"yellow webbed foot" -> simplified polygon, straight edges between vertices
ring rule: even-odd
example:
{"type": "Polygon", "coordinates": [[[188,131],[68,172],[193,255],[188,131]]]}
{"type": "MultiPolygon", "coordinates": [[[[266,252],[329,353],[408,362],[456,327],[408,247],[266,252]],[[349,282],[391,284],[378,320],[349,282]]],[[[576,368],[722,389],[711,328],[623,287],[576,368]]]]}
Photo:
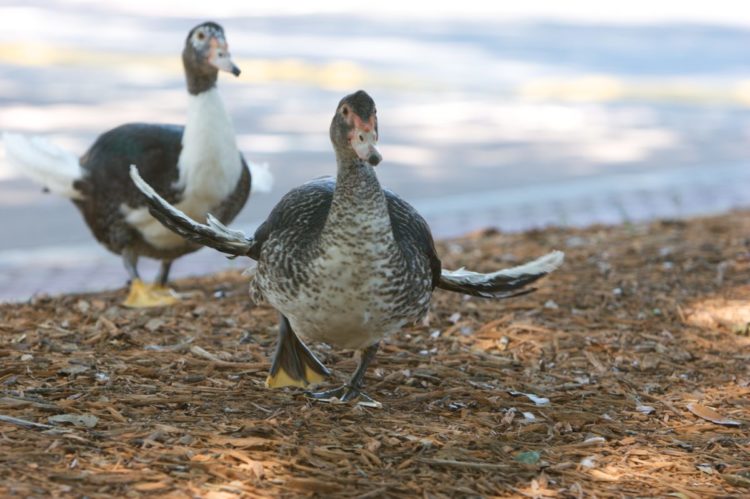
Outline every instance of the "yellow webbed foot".
{"type": "Polygon", "coordinates": [[[180,299],[180,295],[172,289],[166,286],[159,284],[152,284],[150,287],[152,292],[155,294],[169,296],[173,298],[177,301],[180,299]]]}
{"type": "Polygon", "coordinates": [[[289,374],[281,367],[275,375],[269,374],[265,382],[265,386],[268,388],[279,388],[289,386],[304,388],[310,384],[315,384],[323,381],[327,378],[306,365],[304,379],[296,379],[289,374]]]}
{"type": "Polygon", "coordinates": [[[128,296],[123,303],[124,306],[131,308],[145,308],[165,306],[171,305],[179,301],[177,297],[167,288],[161,286],[157,287],[145,283],[139,279],[134,279],[131,284],[128,296]]]}
{"type": "Polygon", "coordinates": [[[303,388],[312,383],[318,383],[326,379],[331,374],[328,370],[302,342],[295,334],[288,319],[280,314],[279,340],[270,371],[265,383],[267,388],[276,388],[291,386],[303,388]]]}

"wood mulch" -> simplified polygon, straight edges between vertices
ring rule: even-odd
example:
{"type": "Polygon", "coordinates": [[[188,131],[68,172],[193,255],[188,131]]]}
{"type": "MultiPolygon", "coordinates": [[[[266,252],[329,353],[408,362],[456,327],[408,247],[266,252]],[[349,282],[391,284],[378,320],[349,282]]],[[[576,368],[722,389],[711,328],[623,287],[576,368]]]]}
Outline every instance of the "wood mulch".
{"type": "MultiPolygon", "coordinates": [[[[537,293],[499,303],[436,291],[429,320],[387,340],[366,378],[366,392],[383,404],[383,409],[309,401],[296,389],[266,390],[263,385],[276,335],[276,313],[266,305],[249,303],[246,277],[234,272],[176,283],[180,291],[193,291],[193,297],[167,310],[131,311],[118,306],[124,291],[34,299],[32,303],[0,305],[0,496],[35,497],[298,497],[576,497],[669,496],[689,498],[750,497],[750,211],[710,218],[584,229],[549,229],[519,234],[486,232],[438,244],[445,266],[489,270],[514,264],[558,247],[568,254],[563,268],[542,282],[537,293]]],[[[316,344],[311,346],[341,381],[355,368],[351,354],[316,344]]]]}

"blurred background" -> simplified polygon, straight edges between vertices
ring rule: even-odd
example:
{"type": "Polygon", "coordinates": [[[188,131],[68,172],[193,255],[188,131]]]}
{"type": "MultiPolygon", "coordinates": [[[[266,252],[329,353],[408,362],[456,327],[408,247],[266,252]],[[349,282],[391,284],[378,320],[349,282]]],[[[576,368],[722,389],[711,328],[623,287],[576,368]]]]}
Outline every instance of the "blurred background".
{"type": "MultiPolygon", "coordinates": [[[[363,87],[377,100],[383,163],[378,170],[380,181],[413,203],[427,217],[437,238],[453,237],[490,226],[506,232],[551,225],[582,225],[717,213],[750,204],[750,3],[735,1],[692,2],[632,0],[628,2],[567,1],[527,1],[506,5],[466,0],[441,7],[422,2],[363,2],[286,0],[282,2],[107,0],[0,2],[0,130],[43,135],[80,156],[101,132],[128,121],[184,123],[187,100],[180,55],[188,30],[208,18],[223,24],[234,60],[243,71],[238,79],[222,73],[219,87],[235,125],[239,146],[249,161],[268,162],[276,181],[271,194],[255,194],[232,226],[251,231],[286,191],[312,177],[335,172],[327,131],[336,103],[345,94],[363,87]]],[[[46,194],[5,164],[0,147],[0,300],[25,300],[34,294],[122,287],[127,277],[118,258],[97,245],[71,202],[46,194]]],[[[195,275],[249,263],[227,260],[210,250],[177,260],[173,276],[195,275]]],[[[150,279],[156,265],[146,265],[143,276],[150,279]]]]}

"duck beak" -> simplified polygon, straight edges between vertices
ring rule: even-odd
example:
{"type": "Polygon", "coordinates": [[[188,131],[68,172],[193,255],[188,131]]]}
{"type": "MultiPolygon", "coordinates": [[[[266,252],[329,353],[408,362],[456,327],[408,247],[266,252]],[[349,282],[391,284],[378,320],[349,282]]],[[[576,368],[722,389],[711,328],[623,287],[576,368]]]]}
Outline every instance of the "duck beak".
{"type": "Polygon", "coordinates": [[[378,150],[374,147],[372,147],[369,155],[367,159],[367,162],[372,166],[376,166],[382,161],[382,157],[378,150]]]}
{"type": "Polygon", "coordinates": [[[376,166],[382,161],[382,157],[377,148],[376,149],[377,137],[376,132],[372,131],[366,132],[360,129],[355,129],[352,138],[352,146],[358,157],[372,166],[376,166]]]}
{"type": "Polygon", "coordinates": [[[240,76],[241,70],[231,61],[231,56],[228,49],[228,45],[225,40],[221,40],[214,37],[210,40],[210,46],[208,62],[219,70],[229,72],[236,76],[240,76]]]}

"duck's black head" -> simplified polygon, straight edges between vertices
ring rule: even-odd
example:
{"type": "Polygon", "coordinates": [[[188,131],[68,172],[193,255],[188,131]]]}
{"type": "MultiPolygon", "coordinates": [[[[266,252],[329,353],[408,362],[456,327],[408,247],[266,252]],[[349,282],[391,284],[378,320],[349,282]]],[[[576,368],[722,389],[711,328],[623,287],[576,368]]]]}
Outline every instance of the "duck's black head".
{"type": "Polygon", "coordinates": [[[230,72],[236,76],[240,74],[239,68],[232,62],[223,28],[216,23],[208,21],[195,27],[188,34],[182,56],[189,92],[193,94],[198,94],[213,87],[216,82],[219,70],[230,72]]]}
{"type": "Polygon", "coordinates": [[[383,159],[376,147],[378,139],[378,127],[375,103],[371,97],[362,89],[343,98],[339,103],[330,127],[330,136],[338,158],[344,161],[356,161],[356,157],[375,167],[383,159]]]}

